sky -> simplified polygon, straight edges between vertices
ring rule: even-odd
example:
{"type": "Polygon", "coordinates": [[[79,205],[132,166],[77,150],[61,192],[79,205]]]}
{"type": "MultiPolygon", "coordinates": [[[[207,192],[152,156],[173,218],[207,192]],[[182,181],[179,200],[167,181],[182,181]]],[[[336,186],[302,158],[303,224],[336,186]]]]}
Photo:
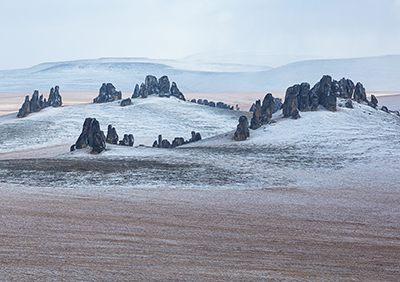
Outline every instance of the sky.
{"type": "Polygon", "coordinates": [[[400,54],[400,0],[210,0],[41,0],[0,0],[0,70],[26,68],[41,63],[107,57],[145,57],[157,59],[177,59],[200,53],[259,53],[271,55],[289,55],[316,56],[326,58],[348,58],[400,54]]]}

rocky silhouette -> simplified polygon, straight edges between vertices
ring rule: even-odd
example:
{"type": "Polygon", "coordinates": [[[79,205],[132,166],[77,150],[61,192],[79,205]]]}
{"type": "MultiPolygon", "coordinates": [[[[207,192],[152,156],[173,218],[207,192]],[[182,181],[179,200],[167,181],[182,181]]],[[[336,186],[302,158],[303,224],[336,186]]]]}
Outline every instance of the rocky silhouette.
{"type": "Polygon", "coordinates": [[[259,128],[261,125],[260,119],[261,113],[261,104],[260,100],[257,100],[255,104],[255,110],[254,110],[252,118],[250,124],[250,128],[254,130],[259,128]]]}
{"type": "Polygon", "coordinates": [[[165,148],[175,148],[182,145],[194,142],[200,141],[202,138],[200,133],[193,131],[191,133],[191,138],[188,140],[186,140],[182,137],[175,137],[171,144],[167,139],[162,139],[162,135],[158,135],[158,139],[154,141],[152,147],[165,148]]]}
{"type": "Polygon", "coordinates": [[[132,101],[131,98],[127,98],[123,100],[122,100],[120,104],[120,106],[123,106],[121,107],[125,106],[132,105],[132,101]]]}
{"type": "Polygon", "coordinates": [[[41,94],[39,97],[39,93],[36,89],[32,95],[32,97],[29,101],[29,95],[26,96],[24,102],[18,112],[17,117],[21,118],[25,117],[29,114],[34,112],[38,112],[43,109],[50,106],[55,107],[63,106],[62,105],[62,98],[60,94],[59,93],[59,86],[55,86],[55,88],[51,88],[50,91],[48,100],[46,100],[41,94]]]}
{"type": "Polygon", "coordinates": [[[131,134],[124,134],[124,138],[123,139],[119,141],[119,145],[128,146],[133,146],[134,142],[134,136],[131,134]]]}
{"type": "Polygon", "coordinates": [[[83,125],[82,131],[75,144],[71,146],[71,151],[88,147],[88,145],[91,149],[90,153],[94,154],[98,154],[106,149],[106,138],[103,131],[100,130],[100,125],[98,121],[94,118],[86,118],[83,125]]]}
{"type": "Polygon", "coordinates": [[[101,87],[100,86],[99,95],[95,98],[93,99],[93,103],[103,103],[112,102],[117,100],[121,100],[122,94],[122,92],[121,91],[117,91],[113,84],[111,83],[103,83],[101,87]]]}
{"type": "Polygon", "coordinates": [[[235,141],[243,141],[250,137],[249,127],[248,122],[248,120],[246,116],[240,116],[239,121],[239,123],[233,137],[235,141]]]}
{"type": "Polygon", "coordinates": [[[291,117],[293,114],[298,108],[298,101],[297,97],[300,89],[300,87],[297,83],[296,85],[289,87],[286,91],[284,104],[283,102],[283,116],[286,117],[291,117]]]}
{"type": "Polygon", "coordinates": [[[119,137],[116,130],[112,125],[108,125],[107,135],[106,140],[107,143],[112,144],[118,144],[119,137]]]}
{"type": "Polygon", "coordinates": [[[146,98],[150,95],[158,95],[161,97],[168,97],[173,96],[181,100],[186,100],[184,95],[179,89],[176,83],[173,81],[171,86],[168,76],[164,75],[157,80],[156,76],[150,75],[146,75],[145,82],[140,85],[136,84],[131,98],[146,98]]]}

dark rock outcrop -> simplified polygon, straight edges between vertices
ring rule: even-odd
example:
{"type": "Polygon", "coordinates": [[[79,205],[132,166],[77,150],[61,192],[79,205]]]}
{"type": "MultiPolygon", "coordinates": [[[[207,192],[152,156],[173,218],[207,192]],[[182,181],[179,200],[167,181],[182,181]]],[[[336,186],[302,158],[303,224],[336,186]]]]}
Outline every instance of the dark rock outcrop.
{"type": "Polygon", "coordinates": [[[100,153],[106,149],[106,142],[105,144],[106,139],[104,135],[103,131],[100,130],[100,125],[98,121],[94,118],[86,118],[84,122],[82,131],[75,144],[76,145],[70,148],[80,149],[84,148],[88,146],[91,148],[91,153],[96,154],[100,153]]]}
{"type": "Polygon", "coordinates": [[[389,113],[389,109],[385,106],[383,106],[382,105],[381,110],[387,113],[389,113]]]}
{"type": "MultiPolygon", "coordinates": [[[[252,118],[250,124],[250,128],[254,130],[259,128],[260,127],[261,127],[260,117],[261,115],[261,104],[260,100],[257,100],[255,104],[255,110],[254,110],[252,118]]],[[[247,118],[246,119],[247,121],[247,118]]]]}
{"type": "Polygon", "coordinates": [[[192,103],[197,103],[196,99],[192,99],[191,102],[192,103]]]}
{"type": "Polygon", "coordinates": [[[297,83],[296,85],[289,87],[286,91],[284,104],[283,102],[283,116],[286,117],[291,117],[294,111],[296,111],[298,108],[298,101],[297,97],[300,89],[300,87],[297,83]]]}
{"type": "Polygon", "coordinates": [[[345,107],[348,108],[353,109],[353,103],[351,99],[348,99],[345,104],[345,107]]]}
{"type": "Polygon", "coordinates": [[[209,101],[208,104],[208,106],[212,107],[216,107],[216,106],[215,102],[211,101],[209,101]]]}
{"type": "Polygon", "coordinates": [[[62,106],[62,98],[60,94],[59,93],[59,86],[55,86],[55,88],[51,88],[50,91],[49,97],[47,101],[47,104],[45,101],[44,104],[45,104],[48,106],[57,107],[62,106]]]}
{"type": "Polygon", "coordinates": [[[354,93],[354,100],[358,102],[358,103],[363,102],[368,102],[367,100],[365,88],[363,87],[362,83],[358,82],[356,85],[354,93]]]}
{"type": "Polygon", "coordinates": [[[168,76],[164,75],[157,80],[156,76],[150,75],[146,75],[145,82],[140,85],[136,84],[134,91],[131,98],[140,98],[138,97],[146,98],[150,95],[156,94],[162,97],[170,97],[171,95],[177,98],[185,101],[186,100],[182,92],[181,93],[174,81],[171,86],[168,76]]]}
{"type": "Polygon", "coordinates": [[[132,105],[132,100],[129,98],[125,98],[127,99],[122,100],[120,104],[120,106],[125,106],[132,105]]]}
{"type": "Polygon", "coordinates": [[[378,105],[378,100],[375,95],[371,95],[371,102],[369,102],[369,105],[374,108],[376,109],[378,105]]]}
{"type": "Polygon", "coordinates": [[[274,109],[275,104],[274,103],[274,98],[271,93],[269,93],[265,95],[261,108],[260,119],[260,123],[263,124],[269,123],[271,120],[274,109]]]}
{"type": "Polygon", "coordinates": [[[343,98],[348,99],[353,97],[353,95],[355,87],[354,82],[349,79],[343,78],[338,82],[340,87],[341,92],[340,94],[340,98],[343,98]]]}
{"type": "Polygon", "coordinates": [[[300,84],[298,96],[298,109],[301,111],[305,112],[309,110],[310,98],[309,91],[310,93],[310,84],[305,82],[304,82],[300,84]]]}
{"type": "Polygon", "coordinates": [[[111,125],[108,125],[107,135],[106,140],[107,143],[114,144],[118,144],[119,137],[117,133],[115,128],[111,125]]]}
{"type": "Polygon", "coordinates": [[[191,131],[191,137],[188,142],[190,143],[192,142],[196,142],[201,140],[202,139],[201,134],[197,132],[197,134],[195,131],[191,131]]]}
{"type": "Polygon", "coordinates": [[[240,116],[239,120],[239,124],[237,125],[237,129],[234,134],[234,137],[233,137],[235,141],[243,141],[250,137],[250,133],[248,125],[248,120],[246,116],[240,116]]]}
{"type": "Polygon", "coordinates": [[[300,115],[298,109],[297,109],[293,111],[291,117],[293,119],[299,119],[300,117],[300,115]]]}
{"type": "Polygon", "coordinates": [[[184,144],[185,144],[185,142],[184,138],[180,137],[176,137],[172,142],[170,148],[174,148],[178,146],[180,146],[184,144]]]}
{"type": "Polygon", "coordinates": [[[55,107],[63,106],[62,105],[62,98],[60,94],[59,93],[59,86],[55,86],[55,88],[51,88],[48,101],[41,94],[39,97],[39,93],[36,89],[32,95],[32,97],[30,101],[28,96],[25,97],[25,100],[19,111],[17,115],[20,118],[25,117],[29,114],[34,112],[38,112],[43,109],[50,106],[55,107]]]}
{"type": "Polygon", "coordinates": [[[30,105],[29,95],[27,95],[23,104],[19,110],[17,117],[20,118],[26,117],[30,112],[31,114],[30,105]]]}
{"type": "Polygon", "coordinates": [[[193,142],[196,142],[201,140],[202,138],[200,134],[201,133],[197,133],[194,131],[192,131],[191,134],[192,137],[187,141],[182,137],[175,137],[171,144],[167,139],[163,139],[161,134],[158,136],[158,140],[154,141],[152,147],[165,148],[175,148],[179,146],[193,142]]]}
{"type": "Polygon", "coordinates": [[[114,87],[112,83],[103,83],[101,87],[100,86],[99,95],[95,98],[93,99],[93,103],[101,103],[112,102],[117,100],[121,100],[122,94],[122,92],[121,91],[117,91],[115,87],[114,87]]]}
{"type": "Polygon", "coordinates": [[[128,146],[133,146],[134,142],[134,138],[132,134],[124,134],[124,135],[123,139],[119,141],[119,145],[128,146]]]}

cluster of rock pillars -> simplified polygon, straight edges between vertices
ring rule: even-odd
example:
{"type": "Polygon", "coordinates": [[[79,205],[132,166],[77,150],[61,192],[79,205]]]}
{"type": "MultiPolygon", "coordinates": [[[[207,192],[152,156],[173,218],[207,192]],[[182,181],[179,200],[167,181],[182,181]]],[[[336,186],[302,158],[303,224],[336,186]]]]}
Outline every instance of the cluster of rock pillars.
{"type": "MultiPolygon", "coordinates": [[[[300,112],[316,111],[321,105],[330,111],[337,111],[337,98],[345,99],[344,105],[338,105],[353,109],[353,101],[367,104],[376,109],[378,105],[378,99],[371,94],[371,102],[367,100],[366,92],[361,82],[355,84],[349,79],[343,78],[337,81],[326,75],[311,88],[309,83],[305,82],[291,86],[286,91],[284,103],[278,98],[274,98],[271,93],[266,94],[262,102],[258,100],[253,104],[250,110],[253,114],[250,123],[245,115],[240,116],[238,125],[233,137],[235,141],[243,141],[250,137],[250,129],[255,130],[264,125],[272,122],[272,114],[282,109],[283,118],[300,119],[300,112]]],[[[150,95],[157,95],[161,97],[175,97],[186,102],[185,97],[173,81],[171,85],[168,76],[163,76],[158,79],[154,76],[148,75],[140,86],[136,84],[131,98],[122,100],[122,92],[117,90],[111,83],[103,83],[99,91],[99,95],[93,99],[93,103],[106,103],[121,100],[120,105],[125,106],[132,105],[132,99],[139,98],[146,98],[150,95]]],[[[106,149],[106,143],[125,146],[134,146],[134,134],[125,134],[121,141],[116,130],[112,125],[108,125],[107,136],[101,131],[99,122],[94,118],[86,118],[83,125],[82,131],[77,140],[71,147],[71,151],[87,147],[91,147],[91,153],[99,154],[106,149]]],[[[62,106],[62,98],[59,92],[59,85],[51,89],[47,100],[35,90],[30,100],[28,95],[17,115],[20,118],[25,117],[30,113],[37,112],[49,106],[56,107],[62,106]]],[[[200,133],[192,131],[190,140],[186,140],[182,137],[176,137],[171,143],[160,135],[157,140],[153,142],[153,147],[162,148],[174,148],[186,144],[202,140],[200,133]]],[[[199,99],[192,99],[191,102],[207,106],[233,110],[235,108],[222,102],[216,102],[199,99]]],[[[395,113],[400,116],[399,112],[393,112],[384,106],[380,109],[388,113],[395,113]]],[[[238,105],[235,110],[239,110],[238,105]]]]}

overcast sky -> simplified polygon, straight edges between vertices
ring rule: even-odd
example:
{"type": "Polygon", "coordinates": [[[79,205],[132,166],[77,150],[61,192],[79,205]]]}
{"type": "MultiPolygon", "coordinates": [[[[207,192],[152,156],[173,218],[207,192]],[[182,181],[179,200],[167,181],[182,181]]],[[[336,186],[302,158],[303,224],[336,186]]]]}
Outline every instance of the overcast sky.
{"type": "Polygon", "coordinates": [[[141,57],[174,59],[205,52],[260,52],[273,55],[310,55],[328,58],[341,58],[371,56],[391,54],[400,54],[400,0],[214,0],[84,0],[0,0],[0,69],[26,68],[43,62],[110,57],[141,57]]]}

